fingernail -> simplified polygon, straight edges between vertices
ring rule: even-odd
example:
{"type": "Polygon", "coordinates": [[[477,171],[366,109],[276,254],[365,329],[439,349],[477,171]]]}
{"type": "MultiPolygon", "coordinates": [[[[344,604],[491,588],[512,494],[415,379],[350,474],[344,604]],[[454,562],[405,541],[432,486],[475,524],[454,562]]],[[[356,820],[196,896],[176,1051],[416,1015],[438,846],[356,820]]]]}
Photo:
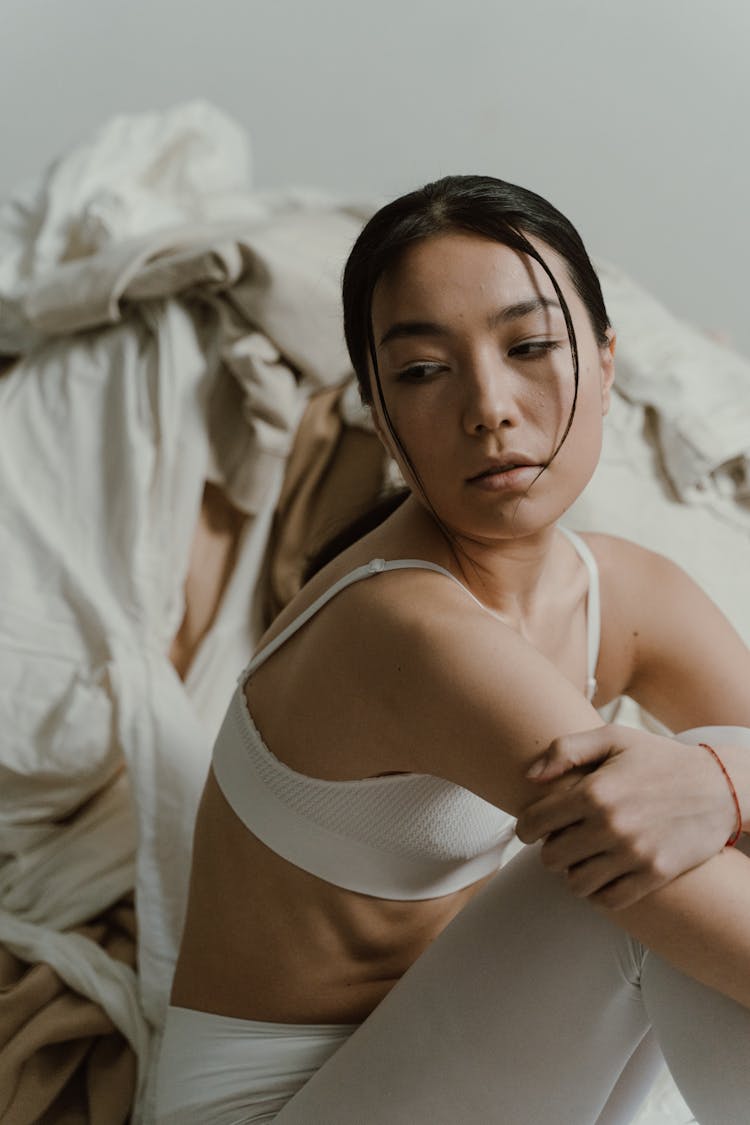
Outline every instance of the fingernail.
{"type": "Polygon", "coordinates": [[[540,776],[546,768],[547,764],[546,758],[543,757],[534,762],[531,767],[527,770],[526,777],[529,778],[534,778],[540,776]]]}

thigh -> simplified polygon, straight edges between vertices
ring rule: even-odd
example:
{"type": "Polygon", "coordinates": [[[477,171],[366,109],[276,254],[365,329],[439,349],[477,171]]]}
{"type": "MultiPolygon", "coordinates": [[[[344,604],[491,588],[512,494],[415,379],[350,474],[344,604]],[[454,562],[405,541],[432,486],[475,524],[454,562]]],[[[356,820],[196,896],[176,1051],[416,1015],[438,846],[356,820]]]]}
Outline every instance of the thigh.
{"type": "MultiPolygon", "coordinates": [[[[523,849],[454,920],[357,1031],[278,1115],[278,1125],[453,1125],[457,1122],[508,1123],[515,1125],[584,1125],[595,1122],[649,1027],[638,984],[644,952],[641,947],[590,906],[569,894],[560,876],[544,870],[536,847],[523,849]]],[[[650,1064],[644,1067],[644,1097],[653,1072],[650,1064]]]]}

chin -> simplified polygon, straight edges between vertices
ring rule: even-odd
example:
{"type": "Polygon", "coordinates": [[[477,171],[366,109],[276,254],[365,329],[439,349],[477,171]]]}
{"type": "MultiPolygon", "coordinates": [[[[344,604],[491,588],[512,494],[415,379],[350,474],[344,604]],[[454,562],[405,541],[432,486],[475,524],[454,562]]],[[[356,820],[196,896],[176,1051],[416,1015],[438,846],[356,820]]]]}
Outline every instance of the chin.
{"type": "Polygon", "coordinates": [[[539,534],[547,530],[557,522],[557,517],[543,518],[538,513],[524,512],[524,501],[519,505],[506,507],[506,510],[491,517],[467,519],[466,514],[442,521],[451,533],[461,538],[489,546],[500,540],[518,539],[539,534]]]}

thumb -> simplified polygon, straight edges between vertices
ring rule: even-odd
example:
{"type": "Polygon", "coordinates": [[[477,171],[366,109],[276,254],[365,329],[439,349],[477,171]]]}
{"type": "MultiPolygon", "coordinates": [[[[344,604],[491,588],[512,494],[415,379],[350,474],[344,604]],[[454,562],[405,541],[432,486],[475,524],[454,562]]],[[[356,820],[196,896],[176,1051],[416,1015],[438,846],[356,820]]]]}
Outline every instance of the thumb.
{"type": "Polygon", "coordinates": [[[563,736],[554,740],[546,752],[534,761],[526,772],[526,777],[531,780],[547,782],[561,776],[572,769],[586,766],[592,769],[599,765],[617,751],[613,740],[611,726],[602,726],[591,730],[563,736]]]}

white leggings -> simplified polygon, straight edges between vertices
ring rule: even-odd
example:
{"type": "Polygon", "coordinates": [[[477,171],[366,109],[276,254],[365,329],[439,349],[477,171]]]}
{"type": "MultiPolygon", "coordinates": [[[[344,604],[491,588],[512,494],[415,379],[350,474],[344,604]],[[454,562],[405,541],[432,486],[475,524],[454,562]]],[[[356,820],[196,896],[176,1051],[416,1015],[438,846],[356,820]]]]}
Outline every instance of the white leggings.
{"type": "MultiPolygon", "coordinates": [[[[657,1041],[681,1092],[700,1125],[747,1125],[750,1120],[750,1011],[687,977],[644,948],[601,913],[571,895],[560,876],[542,867],[537,846],[523,849],[455,919],[353,1035],[338,1028],[339,1039],[323,1049],[323,1058],[333,1052],[280,1110],[269,1116],[250,1107],[263,1105],[257,1088],[246,1074],[246,1102],[240,1088],[204,1083],[194,1119],[184,1106],[179,1122],[274,1122],[279,1125],[625,1125],[636,1114],[661,1062],[657,1041]],[[223,1098],[231,1093],[233,1110],[228,1116],[223,1098]]],[[[165,1061],[160,1079],[162,1105],[179,1079],[167,1033],[165,1061]]]]}

